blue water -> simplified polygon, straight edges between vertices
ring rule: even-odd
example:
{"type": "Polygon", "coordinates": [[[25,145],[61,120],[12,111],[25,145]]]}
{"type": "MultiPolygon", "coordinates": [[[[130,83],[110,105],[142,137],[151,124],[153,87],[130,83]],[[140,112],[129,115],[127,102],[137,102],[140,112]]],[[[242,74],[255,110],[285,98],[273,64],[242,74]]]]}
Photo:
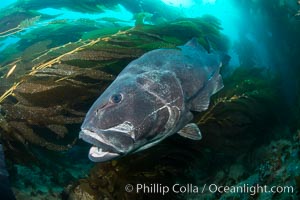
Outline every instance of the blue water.
{"type": "Polygon", "coordinates": [[[20,42],[20,38],[14,37],[9,37],[7,38],[2,41],[0,41],[0,52],[5,49],[10,45],[16,44],[19,40],[20,42]]]}
{"type": "Polygon", "coordinates": [[[70,20],[83,19],[97,20],[106,17],[114,17],[121,20],[127,21],[129,22],[133,20],[133,14],[127,10],[122,5],[118,4],[116,7],[118,11],[112,10],[106,10],[105,12],[97,14],[82,13],[68,10],[63,8],[61,9],[50,8],[46,8],[36,11],[42,14],[54,15],[58,15],[58,16],[51,20],[59,20],[66,19],[70,20]]]}
{"type": "Polygon", "coordinates": [[[6,1],[2,1],[0,4],[0,10],[1,8],[5,8],[10,5],[11,5],[16,2],[18,1],[16,0],[4,0],[6,1]]]}
{"type": "MultiPolygon", "coordinates": [[[[209,0],[195,1],[191,0],[187,1],[171,0],[165,0],[164,2],[178,11],[182,16],[194,18],[209,14],[219,19],[222,25],[222,32],[229,37],[232,45],[234,45],[240,38],[240,34],[253,35],[253,28],[260,27],[260,32],[268,32],[268,26],[263,26],[260,24],[253,24],[252,27],[245,32],[240,32],[246,28],[244,28],[245,24],[243,22],[244,17],[242,12],[235,4],[235,0],[209,0]]],[[[70,23],[80,19],[85,19],[94,20],[100,23],[105,23],[100,19],[105,18],[115,18],[120,20],[123,25],[134,26],[135,19],[134,16],[135,14],[126,9],[123,5],[119,4],[112,10],[108,9],[101,13],[82,13],[70,10],[66,8],[56,8],[46,7],[35,12],[55,16],[52,19],[40,20],[33,26],[26,29],[26,33],[40,26],[46,26],[49,22],[57,20],[68,20],[70,23]]],[[[270,55],[267,55],[265,44],[260,40],[253,45],[257,48],[256,52],[259,52],[255,60],[259,66],[268,66],[273,65],[269,59],[270,55]]],[[[231,49],[229,52],[232,58],[229,64],[233,67],[237,67],[240,64],[239,59],[235,50],[231,49]]],[[[2,40],[0,44],[4,44],[0,47],[0,51],[3,50],[8,46],[17,42],[19,40],[10,38],[11,39],[2,40]]],[[[16,1],[6,1],[0,5],[3,8],[15,2],[16,1]]],[[[260,19],[258,19],[255,23],[259,23],[260,19]]],[[[19,37],[15,35],[14,37],[19,37]]]]}

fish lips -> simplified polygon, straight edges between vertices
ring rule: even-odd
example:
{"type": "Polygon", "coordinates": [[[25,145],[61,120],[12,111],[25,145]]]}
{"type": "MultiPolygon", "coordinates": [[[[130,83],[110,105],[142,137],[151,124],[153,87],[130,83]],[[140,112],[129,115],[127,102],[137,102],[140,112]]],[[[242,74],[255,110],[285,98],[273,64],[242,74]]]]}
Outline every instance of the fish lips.
{"type": "Polygon", "coordinates": [[[112,131],[102,130],[97,130],[97,132],[91,131],[86,129],[82,129],[78,137],[95,146],[90,148],[89,155],[89,159],[94,162],[104,162],[124,155],[128,153],[132,148],[134,144],[134,140],[127,134],[123,132],[112,131]]]}

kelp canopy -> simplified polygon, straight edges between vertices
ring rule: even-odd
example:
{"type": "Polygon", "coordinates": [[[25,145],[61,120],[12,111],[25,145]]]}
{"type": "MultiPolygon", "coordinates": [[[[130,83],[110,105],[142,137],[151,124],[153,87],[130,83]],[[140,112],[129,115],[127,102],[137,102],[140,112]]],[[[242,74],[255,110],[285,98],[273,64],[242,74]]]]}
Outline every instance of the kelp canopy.
{"type": "MultiPolygon", "coordinates": [[[[203,140],[195,142],[180,138],[175,135],[151,149],[108,163],[95,165],[87,178],[81,179],[92,164],[87,159],[87,145],[77,140],[83,117],[93,102],[129,62],[150,50],[160,48],[173,48],[186,42],[193,37],[197,37],[201,45],[208,47],[204,38],[208,35],[213,48],[224,51],[228,50],[228,40],[221,32],[221,25],[215,17],[205,16],[200,18],[184,18],[156,25],[142,24],[143,20],[137,20],[136,27],[122,26],[113,23],[96,29],[93,21],[79,20],[71,24],[66,21],[56,21],[21,35],[17,44],[6,48],[1,54],[0,117],[1,138],[9,160],[17,194],[21,197],[33,195],[57,198],[65,186],[63,197],[74,199],[140,199],[153,198],[145,195],[124,192],[124,186],[128,183],[159,183],[169,185],[178,182],[192,182],[196,179],[211,180],[210,176],[219,169],[219,164],[225,165],[248,151],[255,145],[264,141],[260,134],[269,131],[279,120],[275,110],[283,106],[282,98],[276,85],[279,80],[277,75],[259,68],[250,68],[246,66],[239,68],[225,78],[225,88],[215,96],[208,110],[203,113],[196,113],[195,121],[200,127],[203,134],[203,140]],[[194,177],[188,169],[197,169],[198,176],[194,177]],[[51,176],[41,183],[35,179],[51,176]],[[39,187],[44,184],[47,188],[42,191],[39,187]],[[27,189],[22,189],[26,181],[27,189]],[[67,186],[70,180],[74,183],[67,186]],[[34,173],[35,178],[31,178],[34,173]],[[56,189],[52,189],[54,184],[56,189]]],[[[18,34],[18,30],[25,26],[24,16],[12,28],[1,31],[6,38],[9,33],[18,34]]],[[[32,24],[39,20],[33,16],[28,18],[28,24],[32,24]]],[[[174,199],[182,197],[169,194],[166,198],[174,199]]],[[[226,66],[222,70],[226,72],[226,66]]],[[[264,137],[270,137],[267,133],[264,137]]]]}

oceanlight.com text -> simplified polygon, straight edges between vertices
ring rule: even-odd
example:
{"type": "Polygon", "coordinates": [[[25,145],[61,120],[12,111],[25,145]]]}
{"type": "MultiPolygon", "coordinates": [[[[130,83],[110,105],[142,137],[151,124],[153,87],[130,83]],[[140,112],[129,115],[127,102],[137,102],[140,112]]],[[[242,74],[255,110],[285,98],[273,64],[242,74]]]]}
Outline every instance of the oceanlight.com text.
{"type": "Polygon", "coordinates": [[[130,193],[131,192],[147,194],[160,194],[164,195],[169,193],[182,194],[192,194],[215,193],[246,193],[252,196],[259,193],[294,193],[294,189],[293,186],[274,186],[260,185],[258,184],[254,185],[244,184],[232,186],[225,186],[214,184],[205,184],[202,186],[191,184],[176,184],[169,186],[157,183],[151,184],[127,184],[125,187],[125,191],[130,193]]]}

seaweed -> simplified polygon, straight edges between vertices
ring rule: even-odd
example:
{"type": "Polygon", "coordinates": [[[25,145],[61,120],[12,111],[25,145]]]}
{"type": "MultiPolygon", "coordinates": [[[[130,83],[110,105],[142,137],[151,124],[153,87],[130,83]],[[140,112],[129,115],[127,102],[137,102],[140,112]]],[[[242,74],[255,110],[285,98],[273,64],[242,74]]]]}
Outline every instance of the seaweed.
{"type": "MultiPolygon", "coordinates": [[[[31,164],[47,169],[53,173],[54,166],[47,167],[47,163],[51,162],[55,154],[62,162],[69,163],[64,165],[66,171],[77,167],[70,164],[71,158],[67,156],[72,149],[81,148],[87,148],[86,144],[77,141],[79,128],[85,114],[93,102],[114,79],[119,72],[132,60],[140,56],[147,51],[158,48],[173,48],[186,42],[193,37],[197,37],[201,44],[206,45],[205,36],[212,38],[212,45],[215,49],[224,50],[228,48],[227,40],[220,32],[221,28],[219,22],[214,18],[206,16],[198,19],[180,19],[167,23],[156,25],[141,24],[132,28],[121,28],[117,32],[115,27],[109,32],[96,32],[92,28],[90,34],[78,35],[70,40],[61,40],[54,42],[47,35],[61,29],[57,23],[24,36],[18,57],[7,59],[3,72],[10,75],[5,78],[6,84],[0,88],[3,93],[0,98],[1,108],[1,138],[7,150],[8,157],[12,162],[27,166],[28,160],[32,160],[31,164]],[[9,74],[9,70],[16,64],[16,69],[9,74]],[[37,39],[38,33],[42,39],[37,39]]],[[[187,180],[194,181],[195,177],[189,175],[186,170],[193,167],[202,167],[203,171],[198,176],[206,177],[205,173],[210,174],[218,167],[207,168],[207,163],[221,162],[227,159],[233,159],[238,155],[249,150],[257,140],[256,134],[266,130],[277,122],[273,101],[278,96],[278,91],[274,86],[277,80],[266,79],[263,72],[258,69],[249,69],[245,67],[239,69],[225,80],[225,89],[215,96],[211,105],[206,112],[196,114],[195,121],[199,126],[204,136],[202,141],[189,141],[176,136],[170,138],[155,147],[143,152],[128,156],[119,160],[95,166],[91,171],[88,178],[81,179],[68,186],[64,183],[59,182],[60,187],[66,187],[64,195],[74,199],[83,197],[101,199],[107,198],[114,199],[143,199],[160,196],[156,194],[147,198],[145,194],[125,193],[123,189],[127,183],[152,183],[158,181],[163,184],[170,185],[179,180],[183,183],[187,180]],[[223,159],[219,159],[218,155],[224,155],[223,159]]],[[[86,157],[87,149],[83,151],[76,151],[76,157],[86,157]]],[[[170,193],[166,198],[178,199],[182,197],[170,193]]],[[[75,28],[70,26],[67,31],[71,31],[75,28]]]]}

